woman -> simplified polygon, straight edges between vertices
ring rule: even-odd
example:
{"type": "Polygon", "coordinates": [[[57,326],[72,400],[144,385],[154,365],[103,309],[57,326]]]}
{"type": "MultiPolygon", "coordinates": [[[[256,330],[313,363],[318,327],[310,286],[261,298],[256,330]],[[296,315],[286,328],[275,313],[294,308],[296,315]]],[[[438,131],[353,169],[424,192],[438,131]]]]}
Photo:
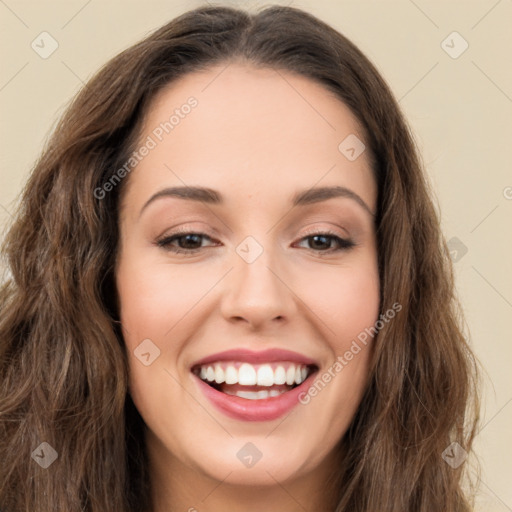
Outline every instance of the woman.
{"type": "Polygon", "coordinates": [[[7,511],[125,511],[328,510],[340,512],[471,510],[461,482],[476,425],[475,362],[461,332],[449,257],[413,141],[392,93],[371,63],[353,44],[329,26],[298,9],[273,6],[254,15],[227,7],[203,7],[184,14],[109,62],[81,91],[62,119],[25,188],[20,210],[4,244],[13,277],[3,287],[0,301],[1,451],[0,506],[7,511]]]}

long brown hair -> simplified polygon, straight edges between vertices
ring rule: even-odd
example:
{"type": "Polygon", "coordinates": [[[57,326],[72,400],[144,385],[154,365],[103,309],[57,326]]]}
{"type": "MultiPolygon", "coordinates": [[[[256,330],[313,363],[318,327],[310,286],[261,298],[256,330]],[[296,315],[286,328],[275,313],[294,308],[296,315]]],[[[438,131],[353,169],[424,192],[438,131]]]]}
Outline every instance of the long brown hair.
{"type": "Polygon", "coordinates": [[[208,6],[185,13],[111,60],[88,82],[65,113],[40,157],[22,194],[19,210],[3,246],[11,275],[0,291],[0,508],[5,512],[132,512],[150,509],[149,482],[143,436],[144,424],[127,393],[128,371],[127,356],[119,327],[113,271],[118,239],[118,198],[129,176],[101,198],[96,195],[133,152],[148,104],[158,91],[186,73],[241,59],[256,66],[297,73],[323,84],[351,109],[364,128],[378,186],[377,230],[382,312],[399,302],[404,309],[376,336],[372,371],[367,391],[349,429],[341,442],[345,448],[344,466],[333,478],[339,495],[336,512],[461,512],[471,510],[461,480],[465,463],[454,469],[441,455],[453,441],[469,452],[475,432],[477,405],[475,361],[463,335],[464,326],[454,291],[451,263],[416,147],[393,94],[369,60],[346,38],[317,18],[296,8],[273,6],[254,14],[233,8],[208,6]],[[44,470],[31,455],[45,441],[58,452],[57,460],[44,470]]]}

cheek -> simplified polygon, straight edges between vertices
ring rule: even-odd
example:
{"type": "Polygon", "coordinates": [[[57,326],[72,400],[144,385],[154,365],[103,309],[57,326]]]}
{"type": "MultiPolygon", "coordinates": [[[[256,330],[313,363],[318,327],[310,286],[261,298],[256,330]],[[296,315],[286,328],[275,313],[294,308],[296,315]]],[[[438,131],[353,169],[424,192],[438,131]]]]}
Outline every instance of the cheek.
{"type": "Polygon", "coordinates": [[[123,254],[116,272],[116,280],[120,303],[120,316],[124,341],[128,352],[129,374],[129,392],[138,410],[146,423],[156,430],[168,428],[166,415],[161,412],[167,410],[182,411],[186,406],[183,402],[178,382],[182,378],[176,371],[176,361],[188,337],[189,319],[188,314],[205,290],[205,283],[190,277],[190,273],[184,272],[179,269],[149,261],[143,252],[128,250],[123,254]],[[150,352],[149,363],[138,356],[150,352]],[[144,353],[139,349],[146,342],[144,353]]]}
{"type": "MultiPolygon", "coordinates": [[[[312,286],[311,280],[303,280],[304,299],[321,321],[316,325],[324,325],[324,338],[329,346],[330,358],[326,367],[322,368],[314,383],[302,400],[308,417],[321,427],[313,435],[319,446],[333,446],[348,427],[360,403],[368,379],[371,356],[371,331],[379,317],[380,287],[377,266],[373,257],[368,264],[350,267],[325,269],[315,275],[316,286],[312,286]]],[[[326,453],[320,452],[319,457],[326,453]]]]}
{"type": "Polygon", "coordinates": [[[218,281],[218,277],[211,272],[191,269],[184,266],[173,266],[147,261],[142,257],[132,254],[123,259],[117,271],[117,287],[120,299],[120,311],[121,321],[127,333],[125,340],[128,346],[151,335],[156,339],[162,340],[183,317],[187,316],[205,293],[218,281]]]}
{"type": "Polygon", "coordinates": [[[337,353],[342,350],[366,328],[374,325],[379,316],[380,290],[379,277],[375,258],[371,257],[356,264],[343,266],[334,266],[322,265],[315,271],[302,276],[298,282],[297,289],[301,298],[318,318],[318,324],[324,324],[325,338],[331,340],[331,346],[337,353]]]}
{"type": "Polygon", "coordinates": [[[182,373],[182,368],[178,366],[178,361],[190,338],[196,335],[202,324],[206,294],[214,287],[222,273],[207,265],[201,268],[188,265],[170,265],[158,260],[147,258],[147,251],[139,251],[131,248],[124,253],[116,272],[116,281],[120,302],[120,316],[124,341],[127,348],[130,372],[130,393],[139,411],[147,421],[158,424],[162,421],[160,404],[165,403],[169,408],[179,410],[187,406],[177,398],[181,396],[178,381],[183,381],[187,376],[182,373]],[[137,357],[142,342],[147,343],[148,338],[154,346],[149,345],[149,351],[159,355],[149,366],[145,366],[137,357]]]}
{"type": "Polygon", "coordinates": [[[376,322],[379,312],[379,282],[377,272],[370,269],[350,272],[333,285],[331,292],[331,301],[329,302],[330,312],[336,334],[343,340],[355,338],[362,331],[376,322]]]}

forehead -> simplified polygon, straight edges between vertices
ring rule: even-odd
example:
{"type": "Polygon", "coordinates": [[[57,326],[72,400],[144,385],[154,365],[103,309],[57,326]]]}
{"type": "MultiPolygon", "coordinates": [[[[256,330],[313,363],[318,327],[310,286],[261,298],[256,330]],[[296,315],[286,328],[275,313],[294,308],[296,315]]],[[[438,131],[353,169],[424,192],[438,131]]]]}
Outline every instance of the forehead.
{"type": "Polygon", "coordinates": [[[368,151],[352,162],[342,153],[339,146],[349,136],[364,141],[364,134],[357,119],[346,105],[320,84],[305,77],[286,71],[255,67],[248,64],[231,62],[188,74],[167,86],[153,99],[146,114],[138,147],[150,140],[152,148],[131,173],[127,195],[134,191],[138,195],[149,195],[162,185],[200,185],[227,191],[222,195],[259,194],[266,197],[284,198],[298,188],[334,184],[350,185],[371,204],[375,193],[368,151]]]}
{"type": "MultiPolygon", "coordinates": [[[[144,132],[150,133],[162,120],[168,120],[175,109],[179,110],[191,96],[198,101],[198,107],[193,110],[195,120],[186,124],[194,124],[194,129],[199,129],[201,124],[207,132],[213,122],[219,130],[233,128],[233,122],[239,130],[242,122],[244,127],[244,133],[251,134],[255,132],[261,136],[263,131],[273,134],[271,123],[277,128],[287,128],[281,135],[307,136],[309,140],[350,130],[364,136],[361,124],[351,111],[334,93],[318,82],[302,75],[285,70],[255,67],[249,63],[231,62],[213,66],[201,71],[189,73],[169,85],[157,94],[149,106],[144,125],[144,132]]],[[[175,140],[179,134],[177,130],[173,133],[175,140]]],[[[215,137],[215,133],[209,133],[210,137],[215,137]]]]}

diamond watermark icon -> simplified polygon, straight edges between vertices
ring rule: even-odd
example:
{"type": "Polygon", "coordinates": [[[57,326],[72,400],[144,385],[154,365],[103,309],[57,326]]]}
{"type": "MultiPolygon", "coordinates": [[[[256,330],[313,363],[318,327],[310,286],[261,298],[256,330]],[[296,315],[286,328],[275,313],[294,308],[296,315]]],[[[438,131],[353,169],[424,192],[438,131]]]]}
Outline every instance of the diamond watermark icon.
{"type": "Polygon", "coordinates": [[[160,355],[160,349],[149,339],[145,339],[134,349],[134,354],[139,360],[143,365],[148,366],[152,364],[160,355]]]}
{"type": "Polygon", "coordinates": [[[363,142],[354,134],[350,134],[339,144],[338,148],[341,153],[350,161],[355,161],[365,150],[365,146],[363,142]]]}
{"type": "Polygon", "coordinates": [[[253,263],[263,252],[263,247],[257,241],[254,237],[248,236],[236,247],[236,251],[239,256],[245,261],[249,264],[253,263]]]}
{"type": "Polygon", "coordinates": [[[468,250],[467,246],[457,237],[452,237],[447,243],[448,249],[453,262],[458,262],[463,257],[467,254],[468,250]]]}
{"type": "Polygon", "coordinates": [[[443,460],[448,464],[454,469],[458,468],[466,459],[468,455],[466,451],[462,447],[459,443],[453,442],[443,451],[442,456],[443,460]]]}
{"type": "Polygon", "coordinates": [[[237,452],[237,457],[247,468],[251,468],[262,458],[262,454],[260,450],[252,443],[248,442],[237,452]]]}
{"type": "Polygon", "coordinates": [[[34,51],[43,59],[47,59],[58,49],[59,45],[57,41],[47,31],[43,31],[32,41],[31,46],[34,51]]]}
{"type": "Polygon", "coordinates": [[[468,49],[469,45],[467,41],[462,37],[460,33],[453,31],[441,42],[441,48],[453,59],[457,59],[468,49]]]}
{"type": "Polygon", "coordinates": [[[46,442],[42,442],[31,454],[31,458],[40,465],[43,469],[47,469],[58,457],[58,454],[52,446],[46,442]]]}

